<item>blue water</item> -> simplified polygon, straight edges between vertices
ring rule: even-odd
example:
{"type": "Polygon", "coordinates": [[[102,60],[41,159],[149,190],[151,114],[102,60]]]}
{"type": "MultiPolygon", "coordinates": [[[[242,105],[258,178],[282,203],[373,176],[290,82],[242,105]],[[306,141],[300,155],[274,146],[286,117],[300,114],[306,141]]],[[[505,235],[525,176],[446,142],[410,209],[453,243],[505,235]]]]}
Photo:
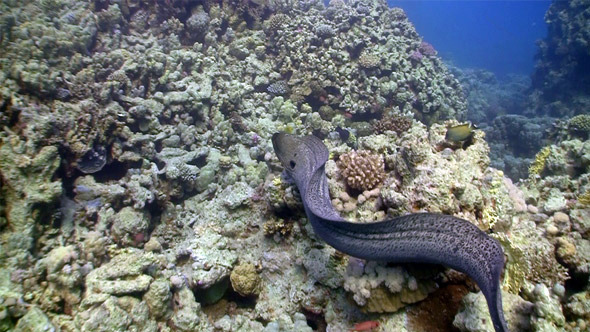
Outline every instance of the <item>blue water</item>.
{"type": "Polygon", "coordinates": [[[389,6],[403,8],[421,36],[436,48],[440,56],[451,61],[460,67],[471,67],[488,69],[501,77],[507,74],[513,73],[529,75],[534,69],[534,56],[537,50],[535,41],[544,38],[547,32],[544,16],[551,2],[547,0],[517,1],[436,1],[414,0],[388,0],[389,6]]]}

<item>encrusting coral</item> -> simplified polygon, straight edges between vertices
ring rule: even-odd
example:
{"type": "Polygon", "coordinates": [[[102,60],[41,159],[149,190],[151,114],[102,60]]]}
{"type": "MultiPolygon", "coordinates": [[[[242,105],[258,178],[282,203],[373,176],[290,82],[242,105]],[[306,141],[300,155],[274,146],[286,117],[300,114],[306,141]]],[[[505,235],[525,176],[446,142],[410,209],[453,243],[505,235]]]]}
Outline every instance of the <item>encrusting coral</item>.
{"type": "Polygon", "coordinates": [[[534,160],[531,164],[529,168],[529,176],[531,176],[540,175],[545,168],[545,166],[546,160],[550,153],[550,147],[546,147],[542,148],[536,155],[534,160]]]}

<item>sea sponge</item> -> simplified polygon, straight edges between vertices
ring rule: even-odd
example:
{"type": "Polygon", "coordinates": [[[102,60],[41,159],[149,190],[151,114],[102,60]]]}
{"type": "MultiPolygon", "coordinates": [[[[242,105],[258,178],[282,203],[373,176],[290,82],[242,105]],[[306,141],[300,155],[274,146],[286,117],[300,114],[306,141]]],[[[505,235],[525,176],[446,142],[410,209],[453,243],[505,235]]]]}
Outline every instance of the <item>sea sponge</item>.
{"type": "Polygon", "coordinates": [[[368,151],[363,150],[359,151],[354,151],[341,155],[337,164],[348,186],[354,189],[364,191],[373,189],[383,181],[385,177],[384,161],[382,156],[373,154],[368,151]]]}
{"type": "Polygon", "coordinates": [[[529,168],[529,176],[538,175],[542,174],[541,173],[544,169],[546,160],[549,155],[551,150],[549,146],[545,146],[547,147],[542,148],[536,155],[534,160],[529,168]]]}

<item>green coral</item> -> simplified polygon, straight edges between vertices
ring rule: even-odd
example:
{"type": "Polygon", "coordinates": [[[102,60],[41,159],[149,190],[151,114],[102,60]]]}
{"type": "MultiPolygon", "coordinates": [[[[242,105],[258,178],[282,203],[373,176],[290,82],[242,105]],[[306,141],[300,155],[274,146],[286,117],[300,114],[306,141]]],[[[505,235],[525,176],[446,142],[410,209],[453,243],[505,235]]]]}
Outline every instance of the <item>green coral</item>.
{"type": "Polygon", "coordinates": [[[536,154],[535,159],[531,164],[529,168],[529,176],[531,176],[540,175],[543,170],[544,170],[546,161],[549,155],[551,150],[549,146],[547,146],[543,148],[536,154]]]}

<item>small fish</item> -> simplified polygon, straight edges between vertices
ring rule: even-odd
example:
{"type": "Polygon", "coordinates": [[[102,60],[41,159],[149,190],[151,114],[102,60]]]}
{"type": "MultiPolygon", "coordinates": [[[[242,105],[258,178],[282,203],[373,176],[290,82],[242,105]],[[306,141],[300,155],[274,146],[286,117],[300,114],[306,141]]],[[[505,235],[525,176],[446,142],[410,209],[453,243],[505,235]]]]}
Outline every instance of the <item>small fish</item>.
{"type": "Polygon", "coordinates": [[[357,332],[362,331],[367,332],[365,331],[370,331],[373,329],[378,327],[379,326],[379,322],[377,321],[367,321],[359,323],[358,323],[354,325],[354,327],[349,331],[352,332],[356,331],[357,332]]]}
{"type": "Polygon", "coordinates": [[[465,141],[471,138],[473,134],[473,130],[478,128],[477,127],[468,122],[468,123],[458,125],[454,126],[448,128],[445,137],[446,140],[456,142],[460,142],[465,141]]]}
{"type": "Polygon", "coordinates": [[[338,126],[336,129],[340,137],[343,142],[347,142],[350,136],[350,132],[349,131],[338,126]]]}

